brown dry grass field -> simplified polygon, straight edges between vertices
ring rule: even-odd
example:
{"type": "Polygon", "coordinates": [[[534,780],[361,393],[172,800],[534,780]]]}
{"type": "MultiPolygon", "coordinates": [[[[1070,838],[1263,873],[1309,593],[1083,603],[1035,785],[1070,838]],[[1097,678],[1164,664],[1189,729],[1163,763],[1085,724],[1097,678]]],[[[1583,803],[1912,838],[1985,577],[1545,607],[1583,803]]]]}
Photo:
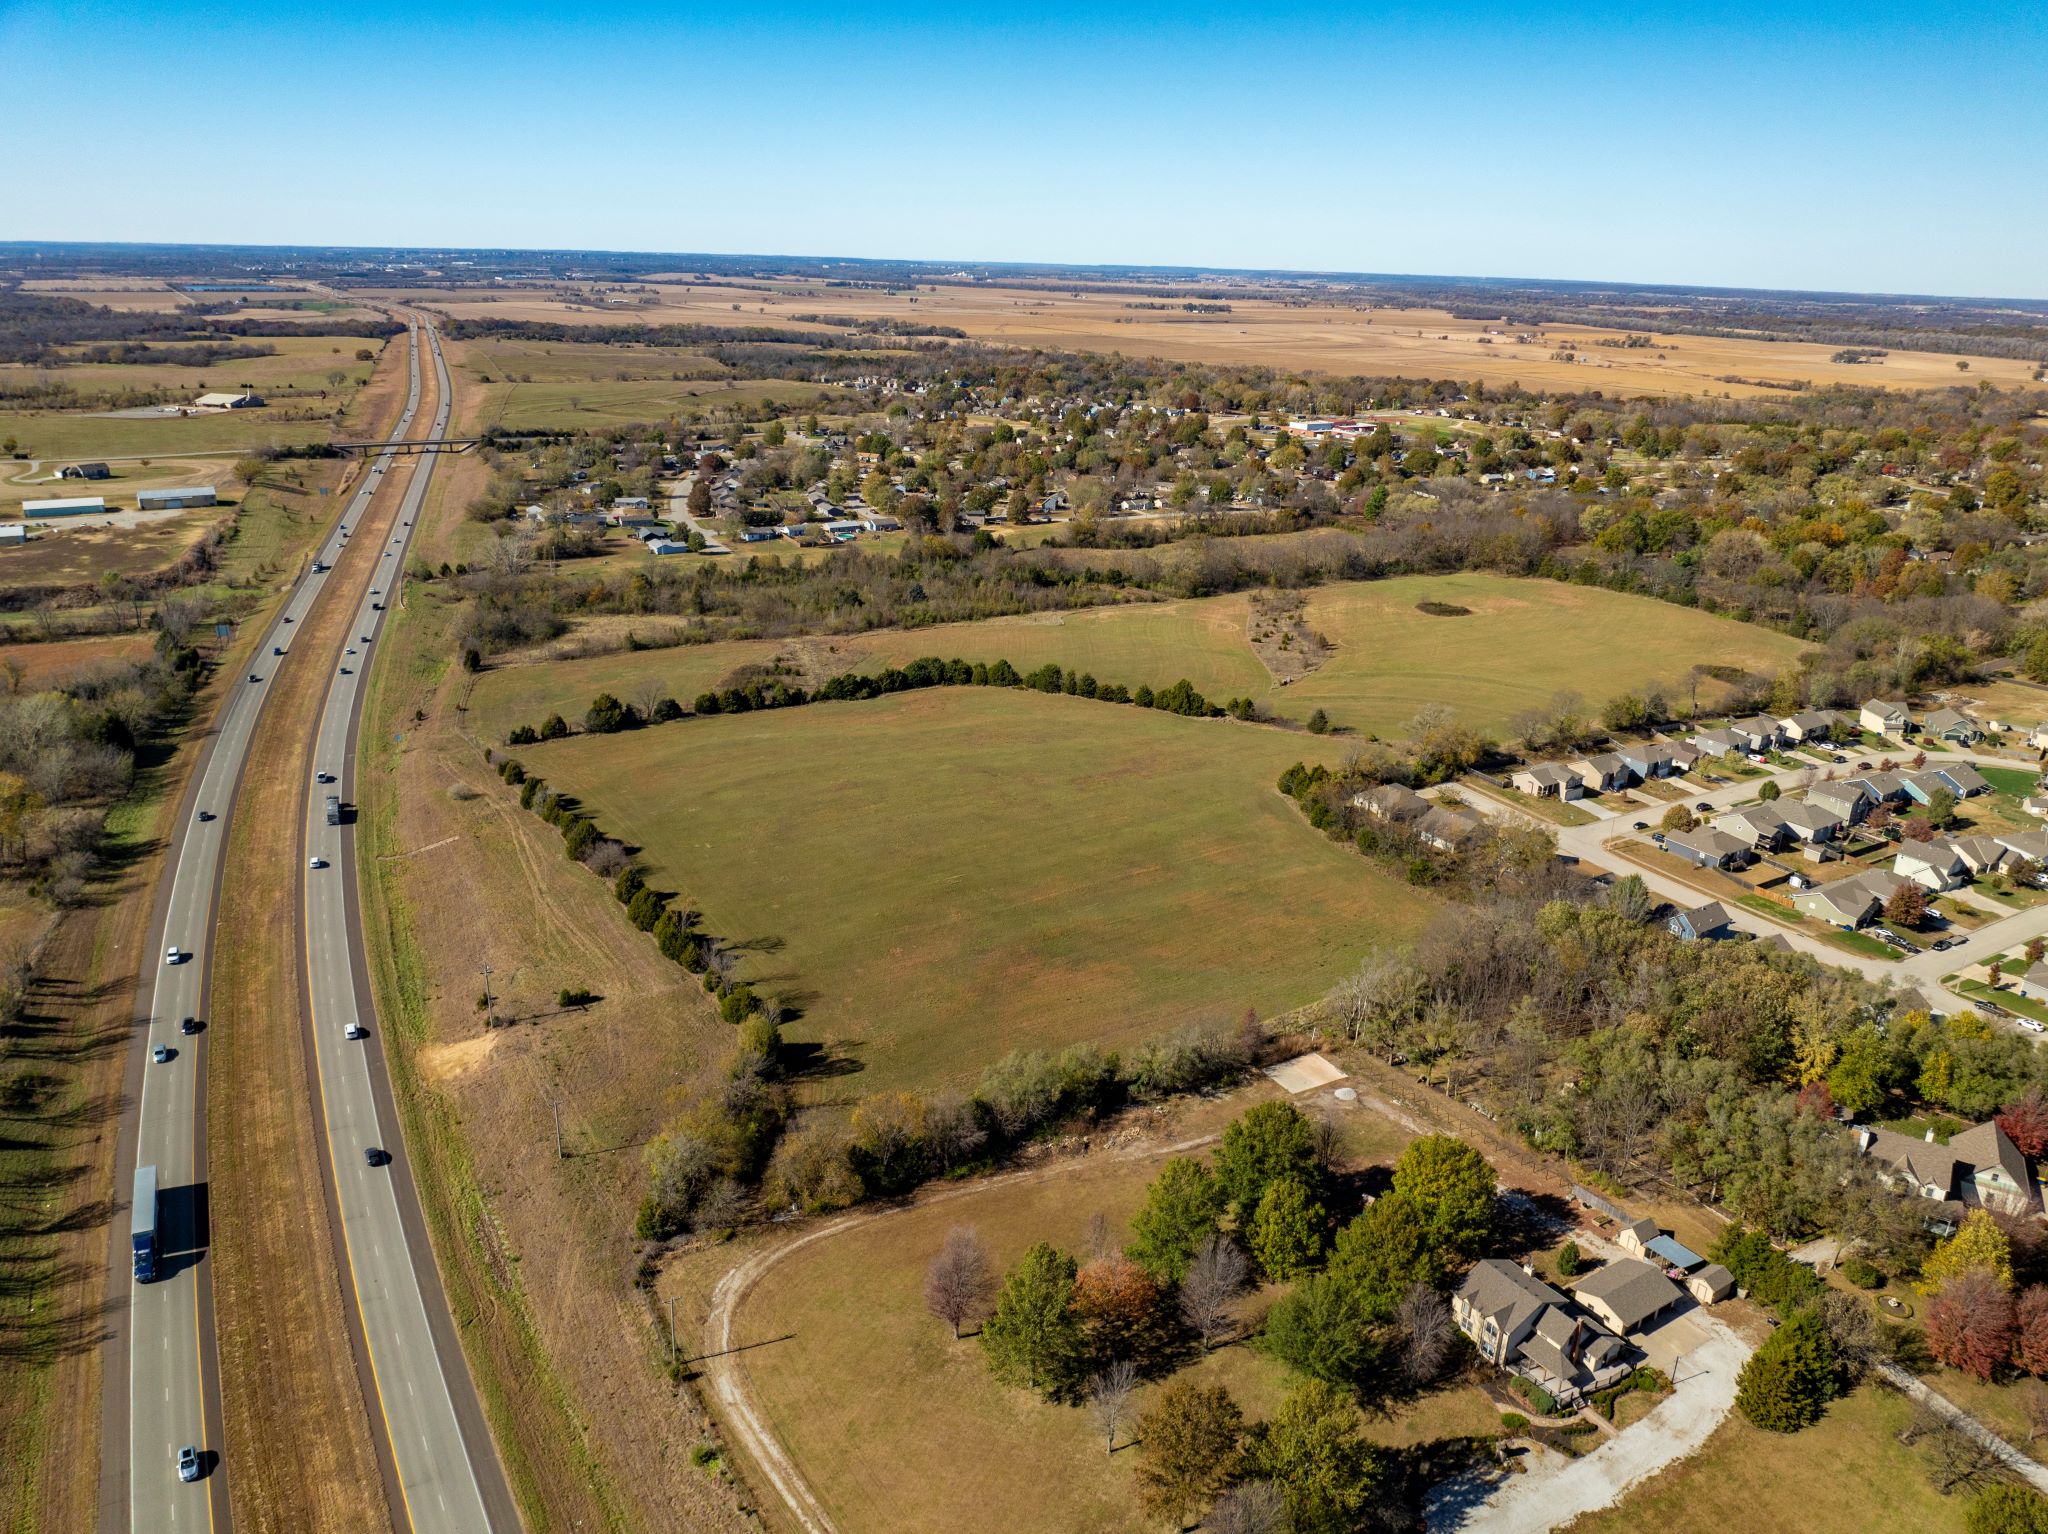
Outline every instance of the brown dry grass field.
{"type": "Polygon", "coordinates": [[[458,318],[491,318],[579,324],[693,323],[808,328],[829,336],[833,327],[802,325],[795,314],[826,313],[958,327],[975,340],[1234,365],[1257,365],[1340,374],[1440,377],[1619,395],[1724,394],[1740,398],[1771,391],[1757,384],[1798,381],[1909,389],[1988,381],[2016,388],[2031,379],[2032,364],[2011,359],[1971,358],[1965,375],[1950,355],[1895,351],[1874,364],[1832,364],[1833,346],[1702,336],[1655,336],[1652,348],[1623,350],[1597,343],[1621,340],[1624,332],[1577,324],[1526,329],[1494,321],[1462,320],[1434,310],[1371,309],[1332,303],[1285,304],[1265,299],[1233,299],[1230,314],[1200,315],[1134,308],[1149,298],[1105,291],[938,285],[897,292],[835,289],[807,280],[732,287],[713,280],[633,286],[657,296],[657,304],[608,305],[588,287],[562,283],[486,290],[388,290],[382,297],[414,302],[458,318]],[[1570,343],[1576,343],[1578,362],[1551,360],[1570,343]]]}
{"type": "Polygon", "coordinates": [[[12,667],[19,667],[20,685],[31,690],[54,686],[71,677],[109,663],[142,660],[152,652],[153,640],[145,634],[128,634],[40,643],[0,644],[0,679],[8,675],[12,667]]]}
{"type": "MultiPolygon", "coordinates": [[[[744,1526],[740,1494],[691,1465],[688,1452],[709,1430],[692,1396],[665,1376],[646,1299],[632,1284],[641,1149],[697,1073],[714,1065],[731,1038],[706,996],[632,928],[605,888],[562,858],[557,835],[524,812],[457,728],[462,678],[447,665],[453,610],[416,585],[391,617],[371,686],[359,782],[361,873],[373,979],[404,1130],[444,1283],[501,1456],[530,1527],[734,1533],[744,1526]],[[492,963],[497,1010],[514,1025],[487,1032],[474,1005],[480,962],[492,963]],[[587,1010],[561,1011],[555,995],[567,986],[587,986],[605,999],[587,1010]],[[565,1157],[556,1158],[551,1114],[560,1105],[565,1157]]],[[[421,517],[419,552],[432,563],[449,556],[483,466],[456,458],[438,472],[421,517]]],[[[473,422],[478,397],[458,384],[457,430],[473,422]]]]}
{"type": "MultiPolygon", "coordinates": [[[[1091,1219],[1099,1211],[1121,1233],[1170,1146],[1212,1134],[1254,1102],[1281,1094],[1262,1081],[1222,1100],[1169,1105],[1145,1128],[1143,1144],[1061,1161],[1002,1180],[929,1191],[910,1206],[874,1214],[797,1249],[768,1269],[741,1303],[736,1320],[734,1369],[842,1534],[893,1531],[916,1534],[986,1526],[987,1508],[1005,1509],[1004,1528],[1023,1534],[1101,1534],[1139,1526],[1128,1451],[1108,1455],[1086,1412],[994,1383],[972,1336],[959,1342],[925,1312],[920,1289],[925,1264],[955,1224],[975,1227],[1003,1268],[1039,1239],[1084,1253],[1091,1219]]],[[[1495,1429],[1499,1415],[1479,1389],[1454,1382],[1362,1422],[1368,1436],[1389,1446],[1495,1429]]],[[[1190,1364],[1181,1376],[1226,1386],[1251,1419],[1272,1413],[1291,1385],[1286,1368],[1235,1343],[1190,1364]]],[[[1360,1104],[1340,1105],[1319,1094],[1310,1111],[1332,1112],[1342,1132],[1342,1160],[1351,1166],[1391,1165],[1411,1133],[1360,1104]]],[[[730,1253],[708,1252],[688,1256],[663,1280],[700,1324],[717,1274],[732,1263],[730,1253]]],[[[1270,1301],[1272,1295],[1247,1297],[1240,1318],[1250,1323],[1270,1301]]],[[[1158,1386],[1140,1388],[1139,1411],[1158,1386]]]]}

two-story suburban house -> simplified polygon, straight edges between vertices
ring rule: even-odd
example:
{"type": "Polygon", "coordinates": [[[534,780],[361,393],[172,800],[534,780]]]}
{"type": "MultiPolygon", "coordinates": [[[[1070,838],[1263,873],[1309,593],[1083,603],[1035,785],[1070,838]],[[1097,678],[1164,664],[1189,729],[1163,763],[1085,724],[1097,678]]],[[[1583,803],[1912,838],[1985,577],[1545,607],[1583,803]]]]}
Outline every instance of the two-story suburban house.
{"type": "Polygon", "coordinates": [[[2043,1208],[2023,1154],[1995,1122],[1988,1122],[1952,1136],[1946,1146],[1936,1143],[1931,1128],[1921,1140],[1877,1127],[1857,1127],[1853,1132],[1857,1148],[1871,1159],[1883,1181],[1944,1205],[1945,1224],[1960,1224],[1961,1216],[1972,1206],[2035,1215],[2043,1208]]]}
{"type": "Polygon", "coordinates": [[[1858,717],[1861,728],[1870,733],[1902,739],[1911,727],[1911,714],[1903,704],[1881,699],[1872,699],[1863,704],[1858,717]]]}

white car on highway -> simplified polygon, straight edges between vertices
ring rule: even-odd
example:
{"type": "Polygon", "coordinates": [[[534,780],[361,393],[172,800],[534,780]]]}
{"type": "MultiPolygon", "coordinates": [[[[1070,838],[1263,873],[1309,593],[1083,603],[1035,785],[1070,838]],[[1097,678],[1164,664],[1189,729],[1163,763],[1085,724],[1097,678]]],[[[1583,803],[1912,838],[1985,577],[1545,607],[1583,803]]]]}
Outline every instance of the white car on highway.
{"type": "Polygon", "coordinates": [[[327,866],[326,861],[321,857],[317,855],[309,857],[308,865],[309,869],[321,869],[327,866]]]}
{"type": "Polygon", "coordinates": [[[183,963],[189,955],[175,944],[167,948],[164,962],[168,965],[177,965],[183,963]]]}

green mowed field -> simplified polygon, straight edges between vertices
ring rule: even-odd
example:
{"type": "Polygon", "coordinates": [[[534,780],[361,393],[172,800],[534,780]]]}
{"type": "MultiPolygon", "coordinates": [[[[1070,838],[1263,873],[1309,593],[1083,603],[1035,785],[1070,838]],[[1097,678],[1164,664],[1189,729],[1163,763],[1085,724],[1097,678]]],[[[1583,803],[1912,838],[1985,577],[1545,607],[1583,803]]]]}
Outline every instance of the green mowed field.
{"type": "Polygon", "coordinates": [[[728,378],[732,369],[699,351],[688,347],[662,347],[633,343],[607,344],[472,338],[462,343],[463,367],[486,382],[546,383],[663,378],[679,373],[683,378],[728,378]]]}
{"type": "MultiPolygon", "coordinates": [[[[1021,1534],[1088,1534],[1141,1528],[1128,1448],[1110,1457],[1087,1412],[993,1382],[973,1336],[958,1341],[925,1310],[920,1289],[926,1264],[956,1224],[974,1227],[1002,1270],[1040,1239],[1085,1256],[1092,1216],[1102,1212],[1120,1240],[1164,1158],[1097,1158],[1061,1167],[1049,1176],[1004,1185],[962,1188],[812,1242],[771,1267],[739,1313],[738,1342],[785,1339],[747,1350],[744,1367],[772,1428],[845,1534],[931,1534],[993,1527],[987,1509],[1002,1508],[1001,1528],[1021,1534]]],[[[1388,1446],[1496,1429],[1498,1414],[1478,1389],[1453,1383],[1363,1420],[1365,1435],[1388,1446]]],[[[1182,1370],[1182,1377],[1225,1386],[1250,1420],[1272,1415],[1291,1387],[1288,1369],[1240,1344],[1226,1345],[1182,1370]]],[[[1360,1111],[1340,1118],[1347,1161],[1392,1162],[1408,1138],[1398,1127],[1360,1111]]],[[[1276,1088],[1264,1083],[1174,1127],[1176,1138],[1212,1131],[1276,1088]]],[[[1123,1445],[1160,1386],[1141,1385],[1123,1445]]],[[[1250,1296],[1239,1314],[1254,1315],[1270,1296],[1250,1296]]]]}
{"type": "Polygon", "coordinates": [[[788,1036],[819,1043],[860,1067],[853,1092],[968,1081],[1012,1047],[1133,1043],[1190,1021],[1276,1013],[1316,998],[1374,948],[1414,936],[1436,903],[1312,830],[1273,786],[1279,772],[1323,743],[1269,729],[1040,694],[954,687],[860,702],[686,721],[625,735],[575,738],[521,750],[529,770],[584,801],[600,827],[639,848],[653,883],[699,903],[708,929],[741,946],[742,973],[802,1009],[788,1036]]]}
{"type": "MultiPolygon", "coordinates": [[[[1246,637],[1248,595],[1128,605],[812,641],[750,641],[615,655],[543,666],[508,666],[481,679],[473,700],[475,726],[487,741],[557,710],[573,722],[600,690],[630,699],[645,678],[657,678],[683,703],[740,665],[764,663],[779,653],[830,654],[835,669],[868,670],[925,656],[1010,661],[1024,671],[1050,661],[1127,685],[1160,687],[1185,678],[1215,701],[1251,695],[1281,716],[1300,721],[1322,706],[1337,726],[1396,737],[1424,704],[1444,702],[1468,725],[1498,731],[1560,690],[1577,691],[1594,707],[1615,693],[1657,680],[1677,689],[1687,666],[1701,662],[1771,670],[1792,662],[1802,646],[1768,630],[1642,598],[1545,581],[1472,574],[1336,584],[1309,592],[1308,622],[1338,646],[1322,669],[1286,687],[1277,686],[1246,637]],[[1423,600],[1467,607],[1469,617],[1434,617],[1417,610],[1423,600]]],[[[1703,707],[1714,701],[1717,684],[1704,682],[1700,694],[1703,707]]],[[[651,617],[643,627],[649,634],[678,621],[651,617]]]]}

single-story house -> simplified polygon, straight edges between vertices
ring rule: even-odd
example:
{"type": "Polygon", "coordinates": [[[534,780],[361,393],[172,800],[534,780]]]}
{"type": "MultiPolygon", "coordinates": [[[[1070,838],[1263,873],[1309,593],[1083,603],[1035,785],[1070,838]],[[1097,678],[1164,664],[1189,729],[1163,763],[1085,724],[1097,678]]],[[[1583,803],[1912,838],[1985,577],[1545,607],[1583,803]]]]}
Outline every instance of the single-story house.
{"type": "Polygon", "coordinates": [[[2031,748],[2040,751],[2048,751],[2048,723],[2043,723],[2035,726],[2027,736],[2027,745],[2031,748]]]}
{"type": "Polygon", "coordinates": [[[1662,1233],[1655,1221],[1645,1217],[1634,1220],[1624,1225],[1616,1235],[1615,1241],[1623,1250],[1638,1258],[1642,1257],[1650,1241],[1655,1239],[1662,1233]]]}
{"type": "Polygon", "coordinates": [[[1969,717],[1952,708],[1941,708],[1929,714],[1923,724],[1925,732],[1942,740],[1964,745],[1974,744],[1983,738],[1983,730],[1969,717]]]}
{"type": "Polygon", "coordinates": [[[1552,762],[1540,762],[1518,769],[1510,774],[1510,785],[1518,791],[1532,797],[1558,797],[1565,800],[1578,799],[1585,791],[1584,782],[1579,775],[1563,764],[1552,762]]]}
{"type": "Polygon", "coordinates": [[[1776,850],[1790,834],[1785,818],[1769,804],[1760,803],[1732,810],[1713,821],[1714,828],[1751,845],[1768,850],[1776,850]]]}
{"type": "Polygon", "coordinates": [[[1411,789],[1395,784],[1382,784],[1355,794],[1351,804],[1379,821],[1398,822],[1417,819],[1431,808],[1429,802],[1411,789]]]}
{"type": "Polygon", "coordinates": [[[1733,731],[1724,729],[1712,729],[1696,732],[1691,739],[1703,754],[1726,755],[1748,749],[1745,739],[1737,736],[1733,731]]]}
{"type": "Polygon", "coordinates": [[[1858,1149],[1878,1163],[1880,1177],[1891,1184],[1906,1186],[1923,1198],[2021,1212],[2035,1212],[2041,1207],[2024,1155],[1995,1122],[1987,1122],[1952,1136],[1946,1146],[1934,1143],[1932,1128],[1922,1140],[1880,1128],[1858,1128],[1853,1131],[1858,1149]]]}
{"type": "Polygon", "coordinates": [[[1864,730],[1875,734],[1902,738],[1911,726],[1911,714],[1903,704],[1880,699],[1873,699],[1863,703],[1858,721],[1864,730]]]}
{"type": "Polygon", "coordinates": [[[1631,780],[1629,769],[1619,756],[1609,753],[1603,753],[1573,760],[1569,766],[1578,773],[1587,791],[1596,793],[1625,788],[1631,780]]]}
{"type": "Polygon", "coordinates": [[[1992,785],[1973,767],[1967,764],[1939,765],[1933,770],[1935,775],[1945,781],[1960,798],[1967,798],[1991,791],[1992,785]]]}
{"type": "Polygon", "coordinates": [[[1685,1275],[1684,1286],[1699,1305],[1710,1305],[1722,1302],[1734,1294],[1736,1286],[1733,1276],[1727,1268],[1717,1263],[1709,1263],[1685,1275]]]}
{"type": "Polygon", "coordinates": [[[1414,830],[1419,839],[1441,851],[1455,851],[1479,829],[1480,822],[1472,814],[1432,804],[1414,823],[1414,830]]]}
{"type": "Polygon", "coordinates": [[[1867,813],[1872,801],[1861,787],[1852,783],[1822,783],[1814,786],[1807,792],[1805,802],[1815,809],[1832,816],[1842,825],[1850,825],[1860,822],[1867,813]]]}
{"type": "Polygon", "coordinates": [[[2016,989],[2022,994],[2037,1000],[2048,1000],[2048,959],[2030,966],[2023,974],[2013,977],[2016,989]]]}
{"type": "Polygon", "coordinates": [[[1876,914],[1899,883],[1905,882],[1903,876],[1884,870],[1873,870],[1864,874],[1820,885],[1794,895],[1793,904],[1800,912],[1845,929],[1855,929],[1876,914]]]}
{"type": "Polygon", "coordinates": [[[1695,744],[1688,740],[1679,740],[1668,743],[1665,748],[1669,753],[1673,771],[1681,774],[1689,771],[1699,763],[1704,754],[1695,744]]]}
{"type": "Polygon", "coordinates": [[[1893,871],[1937,893],[1958,887],[1968,881],[1970,870],[1953,842],[1945,838],[1937,838],[1925,843],[1905,841],[1894,859],[1893,871]]]}
{"type": "Polygon", "coordinates": [[[1751,846],[1724,832],[1707,826],[1687,832],[1674,832],[1666,834],[1663,845],[1669,851],[1692,862],[1697,866],[1724,869],[1739,869],[1747,866],[1752,858],[1751,846]]]}
{"type": "Polygon", "coordinates": [[[1573,1296],[1619,1335],[1628,1336],[1684,1299],[1684,1293],[1651,1263],[1626,1257],[1607,1264],[1577,1284],[1573,1296]]]}
{"type": "Polygon", "coordinates": [[[1840,834],[1843,823],[1841,818],[1811,803],[1810,799],[1806,801],[1792,800],[1779,802],[1777,812],[1791,835],[1802,841],[1818,843],[1828,841],[1840,834]]]}
{"type": "Polygon", "coordinates": [[[1781,729],[1778,721],[1767,716],[1758,715],[1732,721],[1729,728],[1742,742],[1746,751],[1761,752],[1774,748],[1781,743],[1781,729]]]}
{"type": "Polygon", "coordinates": [[[1676,765],[1671,747],[1661,744],[1623,746],[1615,754],[1635,778],[1645,780],[1669,776],[1680,770],[1676,765]]]}
{"type": "Polygon", "coordinates": [[[1988,836],[1967,836],[1953,839],[1952,844],[1972,876],[1993,872],[2012,855],[1993,838],[1988,836]]]}
{"type": "Polygon", "coordinates": [[[2029,831],[1999,834],[1994,832],[1994,839],[2016,857],[2025,858],[2037,862],[2048,861],[2048,831],[2029,831]]]}
{"type": "Polygon", "coordinates": [[[89,461],[63,466],[57,472],[57,479],[103,480],[112,477],[107,463],[96,461],[89,461]]]}
{"type": "Polygon", "coordinates": [[[1930,803],[1934,794],[1940,792],[1959,798],[1953,786],[1937,771],[1929,770],[1910,774],[1904,780],[1904,787],[1909,798],[1922,806],[1930,803]]]}
{"type": "Polygon", "coordinates": [[[650,499],[645,496],[622,496],[614,499],[611,504],[614,511],[633,510],[650,510],[650,499]]]}
{"type": "Polygon", "coordinates": [[[1667,924],[1670,931],[1684,941],[1715,939],[1726,935],[1730,927],[1730,918],[1719,902],[1709,902],[1700,906],[1678,911],[1670,917],[1667,924]]]}
{"type": "Polygon", "coordinates": [[[663,556],[685,554],[690,551],[688,542],[665,537],[656,537],[645,540],[645,547],[651,555],[663,556]]]}
{"type": "Polygon", "coordinates": [[[1869,799],[1875,803],[1905,803],[1909,798],[1905,775],[1895,771],[1879,771],[1848,780],[1853,784],[1862,788],[1869,799]]]}
{"type": "Polygon", "coordinates": [[[1840,716],[1829,709],[1800,712],[1779,721],[1784,739],[1793,743],[1805,743],[1828,738],[1840,721],[1840,716]]]}

